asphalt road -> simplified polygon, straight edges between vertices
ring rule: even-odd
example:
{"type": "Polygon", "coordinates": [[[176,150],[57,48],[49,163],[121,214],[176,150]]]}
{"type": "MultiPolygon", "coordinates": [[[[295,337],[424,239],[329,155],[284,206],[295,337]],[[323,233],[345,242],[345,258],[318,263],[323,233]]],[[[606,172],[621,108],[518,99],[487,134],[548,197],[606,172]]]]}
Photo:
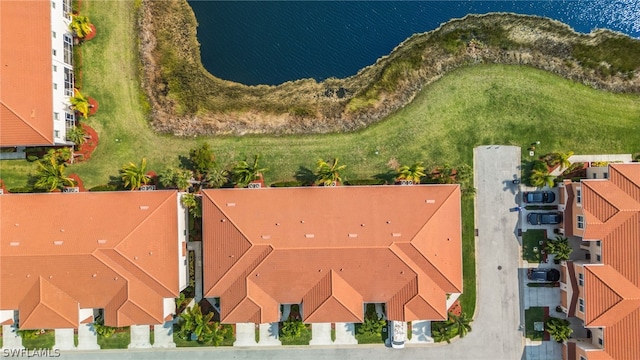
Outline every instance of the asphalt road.
{"type": "Polygon", "coordinates": [[[519,171],[521,152],[517,146],[492,146],[474,148],[474,170],[476,191],[476,226],[478,233],[476,240],[477,276],[477,308],[472,331],[465,338],[456,340],[451,344],[421,345],[408,345],[402,350],[386,348],[382,345],[332,346],[326,347],[294,346],[267,348],[263,347],[245,348],[197,348],[95,351],[91,352],[77,351],[62,352],[61,359],[144,359],[155,360],[192,358],[276,360],[289,359],[302,360],[311,359],[388,360],[392,359],[501,360],[515,360],[524,358],[524,339],[521,332],[520,299],[518,271],[520,254],[518,241],[515,235],[518,213],[509,212],[509,208],[516,206],[516,186],[511,182],[519,171]]]}

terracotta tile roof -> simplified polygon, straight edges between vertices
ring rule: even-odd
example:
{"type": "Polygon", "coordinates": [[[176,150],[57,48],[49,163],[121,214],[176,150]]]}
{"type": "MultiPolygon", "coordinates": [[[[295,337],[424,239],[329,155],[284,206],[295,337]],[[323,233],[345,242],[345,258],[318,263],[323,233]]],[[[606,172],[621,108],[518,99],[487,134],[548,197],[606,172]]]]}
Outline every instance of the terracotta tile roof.
{"type": "Polygon", "coordinates": [[[34,194],[12,194],[0,195],[1,228],[0,233],[0,266],[1,270],[0,309],[5,310],[19,309],[21,328],[77,328],[79,324],[78,308],[105,308],[105,325],[120,326],[164,323],[163,299],[177,296],[179,291],[178,267],[177,193],[173,191],[148,192],[60,193],[34,194]]]}
{"type": "Polygon", "coordinates": [[[566,237],[574,236],[574,221],[573,204],[575,200],[574,191],[574,185],[571,180],[564,180],[564,185],[566,189],[567,198],[566,201],[566,206],[564,211],[563,222],[563,226],[565,233],[566,237]]]}
{"type": "Polygon", "coordinates": [[[51,21],[51,3],[47,1],[0,1],[0,74],[0,146],[35,145],[50,145],[54,144],[53,133],[53,111],[51,21]]]}
{"type": "Polygon", "coordinates": [[[391,320],[446,319],[446,293],[462,292],[460,193],[458,185],[429,186],[403,186],[278,188],[205,190],[203,197],[203,225],[204,289],[206,297],[220,297],[222,322],[273,322],[279,320],[278,305],[302,303],[304,322],[348,322],[363,321],[363,303],[387,303],[387,313],[391,320]]]}
{"type": "Polygon", "coordinates": [[[580,290],[578,286],[578,282],[573,261],[566,261],[566,267],[568,271],[569,275],[570,285],[572,289],[572,296],[569,302],[568,312],[568,316],[572,317],[575,316],[575,311],[577,306],[579,295],[580,290]]]}
{"type": "Polygon", "coordinates": [[[609,168],[609,181],[583,181],[583,204],[586,222],[585,238],[601,240],[602,265],[585,265],[585,306],[586,310],[585,321],[586,326],[597,326],[604,327],[604,351],[589,352],[589,359],[595,358],[634,359],[640,352],[640,260],[640,175],[640,164],[611,164],[609,168]]]}

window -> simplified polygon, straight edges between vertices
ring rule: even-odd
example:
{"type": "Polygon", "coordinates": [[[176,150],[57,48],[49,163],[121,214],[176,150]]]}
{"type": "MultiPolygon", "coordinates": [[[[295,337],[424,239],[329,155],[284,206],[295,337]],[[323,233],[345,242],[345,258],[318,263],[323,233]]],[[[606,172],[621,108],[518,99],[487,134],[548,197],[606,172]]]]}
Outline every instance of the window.
{"type": "Polygon", "coordinates": [[[73,65],[73,40],[71,36],[65,33],[63,42],[64,44],[64,61],[66,64],[73,65]]]}
{"type": "Polygon", "coordinates": [[[57,90],[57,84],[55,83],[53,83],[53,89],[56,90],[57,90]]]}
{"type": "Polygon", "coordinates": [[[598,338],[598,342],[600,346],[603,346],[603,339],[602,338],[598,338]]]}
{"type": "Polygon", "coordinates": [[[597,179],[597,174],[594,172],[592,175],[593,180],[594,179],[597,179]]]}
{"type": "Polygon", "coordinates": [[[55,56],[57,55],[57,51],[54,49],[52,49],[52,55],[55,56]]]}
{"type": "Polygon", "coordinates": [[[580,312],[584,313],[584,299],[580,298],[579,301],[579,310],[580,312]]]}
{"type": "Polygon", "coordinates": [[[73,70],[70,69],[65,67],[64,70],[64,83],[65,95],[68,96],[73,96],[74,94],[74,87],[73,70]]]}
{"type": "Polygon", "coordinates": [[[59,114],[58,112],[54,112],[54,120],[59,120],[59,114]]]}
{"type": "Polygon", "coordinates": [[[70,19],[72,10],[71,5],[71,0],[63,0],[63,13],[65,17],[65,18],[70,19]]]}
{"type": "Polygon", "coordinates": [[[608,172],[604,172],[604,179],[608,179],[608,172]]]}
{"type": "Polygon", "coordinates": [[[601,246],[601,241],[599,240],[597,241],[596,242],[596,246],[599,247],[601,246]]]}
{"type": "Polygon", "coordinates": [[[576,190],[576,202],[577,204],[581,204],[581,189],[579,188],[577,189],[576,190]]]}
{"type": "Polygon", "coordinates": [[[57,66],[55,65],[53,65],[53,71],[56,72],[57,72],[57,66]]]}
{"type": "Polygon", "coordinates": [[[73,113],[65,112],[65,125],[67,130],[74,127],[75,125],[75,118],[73,113]]]}
{"type": "Polygon", "coordinates": [[[578,229],[584,229],[584,216],[580,215],[578,215],[577,218],[577,225],[576,225],[578,229]]]}
{"type": "Polygon", "coordinates": [[[55,10],[56,6],[56,5],[54,1],[52,1],[52,8],[54,8],[55,10]]]}
{"type": "Polygon", "coordinates": [[[59,130],[54,130],[54,137],[56,138],[60,138],[60,134],[59,130]]]}
{"type": "Polygon", "coordinates": [[[601,256],[602,255],[598,254],[596,256],[596,260],[599,264],[601,261],[601,256]]]}
{"type": "Polygon", "coordinates": [[[579,274],[578,278],[578,282],[579,286],[583,286],[584,284],[584,282],[583,273],[579,273],[578,276],[579,274]]]}
{"type": "Polygon", "coordinates": [[[52,31],[52,37],[55,38],[56,38],[56,32],[54,31],[52,31]]]}

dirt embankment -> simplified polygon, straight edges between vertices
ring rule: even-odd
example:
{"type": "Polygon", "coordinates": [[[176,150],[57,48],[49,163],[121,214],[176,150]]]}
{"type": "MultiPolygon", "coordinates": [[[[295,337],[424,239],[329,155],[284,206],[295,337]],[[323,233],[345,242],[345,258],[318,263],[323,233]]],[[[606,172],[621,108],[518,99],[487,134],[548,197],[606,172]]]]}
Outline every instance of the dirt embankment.
{"type": "Polygon", "coordinates": [[[451,21],[430,32],[412,36],[374,64],[345,79],[328,79],[320,84],[312,79],[304,79],[273,86],[248,86],[216,78],[207,72],[201,64],[195,16],[185,0],[150,1],[144,0],[139,18],[140,48],[143,70],[143,86],[149,98],[152,109],[152,124],[156,131],[181,136],[231,134],[236,135],[257,134],[325,133],[357,130],[382,119],[411,101],[421,89],[456,68],[481,63],[515,64],[533,66],[585,84],[594,88],[617,92],[640,92],[640,41],[608,31],[600,31],[586,35],[574,32],[566,25],[556,21],[537,17],[511,14],[472,15],[451,21]]]}

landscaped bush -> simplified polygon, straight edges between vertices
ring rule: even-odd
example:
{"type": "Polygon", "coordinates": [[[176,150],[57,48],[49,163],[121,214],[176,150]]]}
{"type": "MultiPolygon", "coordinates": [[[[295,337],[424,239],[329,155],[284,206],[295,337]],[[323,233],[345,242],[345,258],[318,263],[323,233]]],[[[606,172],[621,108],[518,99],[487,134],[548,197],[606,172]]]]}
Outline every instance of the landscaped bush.
{"type": "Polygon", "coordinates": [[[91,192],[110,191],[115,191],[117,190],[116,186],[107,184],[102,184],[104,185],[98,185],[93,187],[88,190],[91,192]]]}
{"type": "Polygon", "coordinates": [[[386,183],[383,179],[356,179],[354,180],[349,180],[344,182],[345,185],[382,185],[386,183]]]}
{"type": "Polygon", "coordinates": [[[35,191],[31,188],[26,186],[21,186],[23,187],[16,187],[8,189],[8,192],[11,193],[30,193],[35,191]]]}
{"type": "Polygon", "coordinates": [[[297,187],[304,186],[298,181],[294,181],[296,180],[292,181],[288,181],[276,182],[271,184],[270,187],[297,187]]]}

